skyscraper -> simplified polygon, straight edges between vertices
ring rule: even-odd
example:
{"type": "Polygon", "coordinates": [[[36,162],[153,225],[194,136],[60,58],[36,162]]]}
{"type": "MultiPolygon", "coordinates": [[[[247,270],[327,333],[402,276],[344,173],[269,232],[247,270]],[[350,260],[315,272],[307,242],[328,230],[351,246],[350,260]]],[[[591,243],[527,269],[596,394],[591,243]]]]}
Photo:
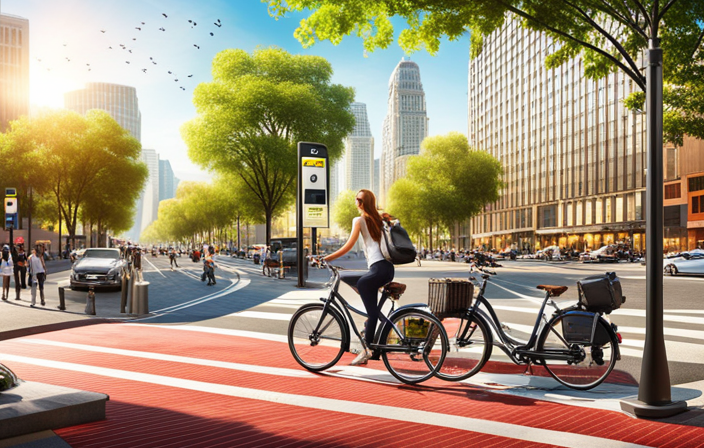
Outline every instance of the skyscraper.
{"type": "Polygon", "coordinates": [[[9,125],[9,121],[14,120],[23,115],[28,115],[29,109],[29,20],[12,15],[0,14],[0,132],[4,132],[9,125]]]}
{"type": "Polygon", "coordinates": [[[637,249],[644,249],[644,223],[646,150],[644,116],[625,109],[622,100],[639,88],[620,71],[595,81],[584,77],[584,61],[578,56],[553,69],[545,69],[544,58],[553,43],[547,35],[529,30],[516,21],[507,21],[504,26],[483,39],[483,51],[471,59],[469,69],[468,137],[471,145],[493,155],[503,163],[505,188],[499,201],[487,207],[486,212],[472,219],[473,245],[501,249],[512,246],[531,251],[553,245],[581,250],[598,248],[604,244],[624,242],[637,249]]]}
{"type": "Polygon", "coordinates": [[[372,190],[377,197],[379,196],[379,192],[380,170],[380,159],[376,158],[378,159],[374,159],[373,178],[372,186],[372,190]]]}
{"type": "Polygon", "coordinates": [[[139,109],[138,100],[135,87],[106,83],[86,83],[86,88],[68,92],[64,96],[65,108],[83,114],[92,109],[98,109],[106,111],[125,129],[129,131],[134,138],[141,141],[141,113],[139,109]]]}
{"type": "Polygon", "coordinates": [[[414,62],[404,58],[398,64],[391,75],[389,82],[388,107],[382,130],[382,151],[380,173],[380,202],[384,204],[390,187],[397,179],[405,176],[406,170],[406,163],[409,156],[419,154],[421,141],[428,136],[428,121],[425,98],[418,65],[414,62]]]}
{"type": "Polygon", "coordinates": [[[345,177],[346,183],[345,188],[350,190],[357,191],[361,189],[372,189],[372,184],[373,172],[374,140],[371,133],[366,108],[366,104],[355,102],[351,106],[356,122],[353,132],[345,139],[345,177]]]}
{"type": "Polygon", "coordinates": [[[150,224],[157,219],[158,214],[159,196],[160,198],[159,185],[160,176],[159,169],[159,157],[157,152],[152,149],[143,149],[141,156],[143,162],[147,165],[149,172],[149,177],[145,189],[142,194],[142,212],[139,231],[140,233],[150,224]]]}
{"type": "Polygon", "coordinates": [[[168,199],[174,198],[176,194],[176,190],[178,185],[179,179],[175,177],[169,160],[165,160],[159,159],[159,202],[168,199]]]}

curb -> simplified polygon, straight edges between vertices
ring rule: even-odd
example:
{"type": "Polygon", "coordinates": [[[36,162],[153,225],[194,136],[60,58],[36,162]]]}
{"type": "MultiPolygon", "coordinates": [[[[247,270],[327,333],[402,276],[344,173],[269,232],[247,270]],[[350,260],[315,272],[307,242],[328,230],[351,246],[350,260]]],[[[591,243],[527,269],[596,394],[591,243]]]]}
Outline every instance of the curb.
{"type": "Polygon", "coordinates": [[[31,335],[63,330],[85,326],[106,323],[116,323],[117,321],[105,318],[92,318],[94,319],[79,320],[56,323],[23,328],[7,331],[0,332],[0,341],[23,337],[31,335]]]}

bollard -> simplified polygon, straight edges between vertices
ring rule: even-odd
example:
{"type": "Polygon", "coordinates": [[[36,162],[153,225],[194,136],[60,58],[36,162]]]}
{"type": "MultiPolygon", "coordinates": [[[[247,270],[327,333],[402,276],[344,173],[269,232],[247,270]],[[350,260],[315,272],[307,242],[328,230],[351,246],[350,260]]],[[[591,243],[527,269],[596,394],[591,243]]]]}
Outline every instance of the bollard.
{"type": "Polygon", "coordinates": [[[95,302],[95,295],[93,287],[90,287],[88,292],[85,310],[85,314],[92,315],[96,315],[95,302]]]}
{"type": "Polygon", "coordinates": [[[136,282],[134,288],[134,293],[132,299],[131,309],[131,313],[139,315],[147,314],[149,313],[148,296],[148,290],[149,282],[143,282],[136,282]]]}
{"type": "Polygon", "coordinates": [[[58,288],[59,294],[59,299],[60,303],[58,307],[58,309],[63,311],[66,309],[65,304],[65,289],[64,287],[60,287],[58,288]]]}
{"type": "Polygon", "coordinates": [[[126,313],[127,300],[128,290],[128,286],[127,277],[128,276],[124,275],[121,278],[121,298],[120,313],[126,313]]]}

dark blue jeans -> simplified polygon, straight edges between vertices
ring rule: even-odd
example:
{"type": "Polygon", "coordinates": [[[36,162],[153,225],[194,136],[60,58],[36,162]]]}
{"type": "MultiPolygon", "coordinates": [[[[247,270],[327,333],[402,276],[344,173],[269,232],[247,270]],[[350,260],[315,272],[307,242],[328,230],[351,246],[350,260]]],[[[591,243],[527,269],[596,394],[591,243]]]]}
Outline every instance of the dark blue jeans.
{"type": "Polygon", "coordinates": [[[357,287],[365,307],[368,317],[365,329],[365,342],[369,344],[373,343],[377,322],[379,318],[378,295],[378,289],[392,281],[394,277],[394,267],[392,263],[386,260],[373,263],[368,272],[358,280],[357,287]]]}

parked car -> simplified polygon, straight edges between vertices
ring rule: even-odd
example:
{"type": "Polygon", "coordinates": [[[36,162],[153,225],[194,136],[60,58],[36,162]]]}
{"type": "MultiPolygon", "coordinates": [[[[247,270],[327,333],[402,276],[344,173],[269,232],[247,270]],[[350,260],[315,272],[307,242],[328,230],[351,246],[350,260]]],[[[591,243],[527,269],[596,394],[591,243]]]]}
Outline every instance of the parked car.
{"type": "Polygon", "coordinates": [[[121,257],[120,250],[116,248],[90,248],[85,250],[83,256],[76,261],[71,268],[70,279],[70,284],[71,288],[82,287],[107,288],[116,287],[121,290],[122,276],[126,274],[127,264],[125,260],[121,257]]]}
{"type": "Polygon", "coordinates": [[[590,252],[584,252],[580,254],[580,260],[587,262],[618,262],[619,260],[617,253],[618,249],[616,245],[611,244],[600,247],[600,248],[590,252]]]}
{"type": "Polygon", "coordinates": [[[695,250],[681,253],[681,257],[666,259],[664,263],[664,271],[665,273],[673,276],[679,274],[704,274],[704,250],[695,250]]]}

